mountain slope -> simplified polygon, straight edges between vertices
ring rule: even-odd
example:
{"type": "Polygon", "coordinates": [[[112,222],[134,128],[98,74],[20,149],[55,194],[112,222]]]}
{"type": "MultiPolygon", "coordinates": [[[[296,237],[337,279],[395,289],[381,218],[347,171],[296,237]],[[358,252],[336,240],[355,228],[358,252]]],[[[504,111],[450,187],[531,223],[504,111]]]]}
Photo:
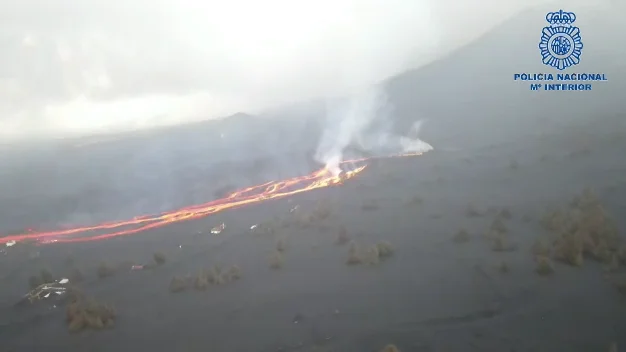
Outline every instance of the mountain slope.
{"type": "Polygon", "coordinates": [[[538,46],[542,29],[547,23],[544,18],[547,11],[555,11],[558,6],[527,11],[502,24],[479,39],[444,58],[424,67],[396,76],[385,83],[395,106],[400,129],[405,129],[415,118],[417,114],[434,121],[428,129],[438,138],[460,138],[460,136],[445,136],[450,129],[462,131],[467,135],[479,135],[482,129],[489,128],[499,131],[513,126],[513,130],[535,128],[543,128],[538,123],[584,119],[591,115],[611,116],[621,113],[626,107],[621,95],[625,87],[626,77],[624,63],[620,59],[625,56],[623,47],[615,45],[615,41],[606,38],[617,38],[626,33],[621,22],[611,21],[617,16],[610,13],[610,8],[584,8],[576,12],[578,16],[577,24],[580,28],[585,46],[580,64],[565,72],[600,72],[608,74],[609,82],[595,82],[593,91],[581,92],[562,92],[530,91],[528,82],[513,81],[514,73],[532,73],[557,72],[551,68],[542,64],[538,46]],[[441,125],[444,130],[432,131],[441,125]]]}

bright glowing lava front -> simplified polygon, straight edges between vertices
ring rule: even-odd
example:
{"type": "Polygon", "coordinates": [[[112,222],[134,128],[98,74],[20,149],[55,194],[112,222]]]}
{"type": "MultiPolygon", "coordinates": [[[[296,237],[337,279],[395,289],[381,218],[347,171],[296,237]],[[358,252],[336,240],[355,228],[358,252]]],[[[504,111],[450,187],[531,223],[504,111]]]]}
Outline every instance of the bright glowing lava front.
{"type": "MultiPolygon", "coordinates": [[[[30,240],[41,244],[52,243],[83,242],[101,240],[122,236],[129,235],[183,221],[201,218],[224,210],[231,209],[272,199],[281,198],[321,188],[340,184],[354,177],[367,167],[366,159],[342,161],[341,165],[349,165],[353,168],[335,177],[326,167],[308,175],[277,181],[272,181],[240,190],[232,193],[226,197],[202,204],[187,207],[155,215],[149,215],[137,216],[129,220],[104,223],[97,225],[60,230],[46,231],[41,232],[29,231],[25,233],[0,237],[0,244],[16,241],[30,240]],[[93,232],[102,232],[97,235],[93,232]]],[[[397,156],[417,156],[423,153],[401,154],[397,156]]]]}

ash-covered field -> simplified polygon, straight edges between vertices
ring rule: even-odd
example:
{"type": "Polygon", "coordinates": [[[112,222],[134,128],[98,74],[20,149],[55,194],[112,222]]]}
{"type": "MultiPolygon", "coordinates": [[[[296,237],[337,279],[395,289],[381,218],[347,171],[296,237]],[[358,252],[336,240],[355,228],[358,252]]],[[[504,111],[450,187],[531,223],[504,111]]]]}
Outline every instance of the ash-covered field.
{"type": "Polygon", "coordinates": [[[613,351],[611,345],[626,348],[625,255],[626,165],[626,134],[623,130],[593,125],[533,134],[497,144],[479,143],[472,147],[439,146],[422,156],[379,160],[370,164],[359,176],[341,185],[246,207],[121,238],[97,242],[37,246],[23,242],[3,249],[0,259],[0,338],[2,351],[104,351],[142,349],[157,351],[334,351],[349,352],[378,351],[390,343],[402,351],[613,351]],[[60,301],[41,300],[33,304],[15,305],[41,279],[69,277],[74,289],[60,301]],[[226,228],[219,234],[211,234],[210,229],[224,222],[226,228]],[[144,265],[143,270],[131,270],[133,265],[144,265]]]}

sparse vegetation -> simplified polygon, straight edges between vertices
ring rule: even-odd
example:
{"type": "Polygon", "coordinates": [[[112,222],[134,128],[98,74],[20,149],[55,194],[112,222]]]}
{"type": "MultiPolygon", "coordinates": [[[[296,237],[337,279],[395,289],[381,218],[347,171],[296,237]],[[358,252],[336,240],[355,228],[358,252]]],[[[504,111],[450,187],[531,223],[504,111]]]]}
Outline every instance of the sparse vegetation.
{"type": "MultiPolygon", "coordinates": [[[[220,266],[215,265],[207,270],[200,270],[193,279],[193,286],[196,290],[203,291],[207,290],[212,285],[222,285],[229,282],[235,281],[241,278],[241,269],[236,265],[231,266],[228,270],[222,270],[220,266]]],[[[187,289],[190,285],[189,282],[189,278],[175,277],[170,286],[172,292],[180,292],[187,289]]]]}
{"type": "Polygon", "coordinates": [[[569,265],[581,266],[585,257],[602,263],[607,271],[615,271],[626,254],[622,251],[617,229],[612,218],[608,215],[593,191],[587,187],[580,195],[576,195],[569,203],[567,208],[549,211],[542,217],[541,222],[544,229],[556,236],[553,246],[554,258],[569,265]]]}
{"type": "Polygon", "coordinates": [[[352,241],[351,241],[349,245],[348,252],[348,258],[346,262],[346,264],[351,265],[361,264],[361,259],[360,248],[356,242],[352,241]]]}
{"type": "Polygon", "coordinates": [[[241,270],[237,265],[233,265],[227,270],[225,275],[226,275],[228,281],[233,281],[238,280],[240,279],[242,275],[241,270]]]}
{"type": "Polygon", "coordinates": [[[387,258],[393,255],[394,251],[394,250],[391,244],[387,241],[381,241],[376,245],[377,247],[380,258],[387,258]]]}
{"type": "Polygon", "coordinates": [[[400,351],[396,346],[392,344],[388,344],[379,351],[382,352],[400,352],[400,351]]]}
{"type": "Polygon", "coordinates": [[[275,251],[270,257],[270,268],[275,269],[279,269],[283,267],[284,265],[284,258],[281,252],[277,251],[275,251]]]}
{"type": "Polygon", "coordinates": [[[93,300],[78,300],[69,304],[66,309],[66,318],[69,331],[76,333],[88,328],[98,330],[115,327],[116,313],[114,308],[107,304],[103,304],[93,300]]]}
{"type": "Polygon", "coordinates": [[[469,233],[466,230],[462,229],[458,231],[453,238],[453,241],[456,243],[465,243],[469,241],[470,239],[469,233]]]}
{"type": "Polygon", "coordinates": [[[392,245],[387,241],[382,241],[375,245],[371,245],[364,249],[355,242],[351,240],[348,250],[348,259],[346,260],[346,264],[351,265],[363,264],[374,265],[379,264],[383,260],[392,256],[394,252],[392,245]]]}
{"type": "Polygon", "coordinates": [[[543,276],[547,276],[553,274],[554,270],[552,263],[549,257],[543,256],[538,256],[536,259],[537,264],[536,271],[539,275],[543,276]]]}
{"type": "Polygon", "coordinates": [[[591,257],[599,262],[606,263],[610,261],[613,255],[613,253],[609,245],[605,241],[601,240],[590,250],[591,257]]]}
{"type": "Polygon", "coordinates": [[[224,284],[227,280],[225,277],[225,273],[222,270],[220,266],[214,264],[208,272],[207,275],[209,283],[213,284],[214,285],[220,285],[224,284]]]}
{"type": "Polygon", "coordinates": [[[204,291],[208,289],[209,285],[209,281],[208,274],[203,270],[201,270],[196,276],[194,280],[194,288],[197,290],[204,291]]]}
{"type": "Polygon", "coordinates": [[[583,265],[583,245],[577,236],[567,234],[563,234],[562,236],[555,241],[554,247],[554,255],[555,259],[567,264],[574,266],[579,267],[583,265]]]}
{"type": "Polygon", "coordinates": [[[375,245],[371,245],[373,246],[368,247],[363,254],[362,262],[365,264],[372,265],[376,265],[380,263],[380,254],[377,246],[375,245]]]}
{"type": "MultiPolygon", "coordinates": [[[[299,210],[299,207],[293,208],[291,213],[293,218],[292,223],[299,226],[301,228],[309,228],[313,226],[322,226],[324,221],[331,217],[333,213],[333,210],[329,201],[325,200],[318,202],[314,208],[310,212],[306,212],[299,210]]],[[[288,222],[282,222],[278,219],[274,219],[276,220],[267,224],[259,225],[256,231],[268,234],[274,234],[277,227],[288,227],[288,222]]]]}
{"type": "Polygon", "coordinates": [[[155,254],[154,252],[153,258],[156,264],[159,265],[163,265],[166,261],[166,256],[164,253],[160,252],[156,252],[155,254]]]}

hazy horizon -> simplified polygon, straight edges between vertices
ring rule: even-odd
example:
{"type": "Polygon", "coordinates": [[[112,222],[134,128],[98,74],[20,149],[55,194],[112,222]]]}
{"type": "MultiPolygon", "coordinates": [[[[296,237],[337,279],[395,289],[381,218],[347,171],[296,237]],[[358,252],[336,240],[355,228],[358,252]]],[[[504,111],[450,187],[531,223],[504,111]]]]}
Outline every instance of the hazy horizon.
{"type": "Polygon", "coordinates": [[[449,2],[395,0],[391,2],[342,0],[295,4],[280,0],[261,5],[245,0],[228,3],[208,3],[157,1],[147,7],[135,2],[114,5],[96,0],[77,3],[73,1],[1,3],[3,18],[0,44],[4,49],[0,87],[4,97],[0,103],[4,139],[38,136],[73,136],[176,124],[225,116],[240,111],[253,112],[294,102],[343,94],[428,63],[472,41],[507,18],[531,6],[552,1],[542,0],[504,4],[491,0],[477,0],[454,6],[449,2]],[[468,16],[473,10],[478,16],[468,16]]]}

